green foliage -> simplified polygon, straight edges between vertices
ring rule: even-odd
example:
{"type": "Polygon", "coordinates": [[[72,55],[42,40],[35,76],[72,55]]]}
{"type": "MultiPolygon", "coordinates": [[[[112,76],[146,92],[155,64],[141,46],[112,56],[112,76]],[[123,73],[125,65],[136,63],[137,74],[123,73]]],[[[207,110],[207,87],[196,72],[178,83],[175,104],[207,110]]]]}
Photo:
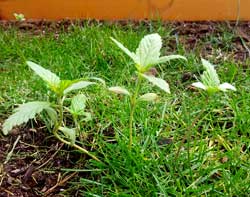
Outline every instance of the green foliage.
{"type": "Polygon", "coordinates": [[[77,94],[79,95],[74,96],[72,99],[70,107],[70,113],[73,115],[84,115],[85,112],[84,112],[86,105],[86,100],[87,100],[86,96],[82,94],[77,94]]]}
{"type": "Polygon", "coordinates": [[[13,14],[16,20],[19,21],[25,21],[26,20],[24,14],[20,13],[21,14],[15,13],[13,14]]]}
{"type": "MultiPolygon", "coordinates": [[[[69,169],[58,169],[63,173],[75,171],[82,172],[66,184],[70,186],[63,189],[59,195],[70,196],[76,191],[77,195],[88,196],[246,196],[249,192],[250,179],[249,146],[249,131],[250,119],[249,112],[250,101],[249,97],[250,69],[246,66],[249,62],[236,62],[231,58],[235,51],[231,51],[227,48],[223,48],[224,43],[220,39],[218,32],[198,41],[191,54],[182,44],[183,37],[179,41],[176,50],[169,47],[168,42],[177,40],[182,36],[176,37],[172,34],[173,30],[169,25],[160,24],[158,28],[150,23],[150,28],[144,24],[134,27],[134,25],[122,26],[100,24],[96,25],[85,25],[79,28],[75,27],[66,32],[60,32],[58,39],[54,39],[54,34],[48,34],[40,36],[32,36],[28,33],[11,29],[0,31],[1,81],[1,95],[3,99],[0,108],[1,115],[4,119],[13,105],[33,100],[40,100],[50,98],[57,113],[56,120],[60,117],[58,107],[54,101],[58,96],[47,92],[42,80],[37,80],[22,62],[19,51],[23,53],[26,59],[35,59],[56,73],[60,73],[60,77],[67,79],[81,78],[83,74],[89,76],[97,75],[107,79],[107,86],[121,84],[133,94],[135,77],[129,77],[134,68],[127,61],[126,54],[122,54],[110,43],[110,36],[120,38],[131,49],[136,48],[136,44],[139,39],[149,32],[158,31],[164,38],[164,50],[171,50],[170,53],[186,53],[189,60],[183,68],[176,60],[169,67],[160,67],[160,76],[171,83],[171,94],[161,100],[165,102],[164,106],[159,102],[147,104],[140,99],[141,95],[152,93],[152,89],[150,85],[141,86],[138,96],[137,103],[138,107],[134,114],[134,127],[137,133],[132,151],[128,150],[126,131],[129,111],[128,98],[121,96],[117,99],[111,97],[102,89],[90,89],[86,106],[96,113],[93,121],[89,122],[86,126],[80,121],[82,131],[87,127],[89,136],[93,137],[93,141],[84,140],[75,142],[84,146],[93,148],[104,163],[96,162],[85,157],[74,158],[71,162],[76,164],[69,169]],[[208,43],[213,47],[212,53],[219,51],[223,56],[215,59],[221,65],[216,68],[221,81],[237,84],[237,93],[231,92],[224,97],[220,94],[214,94],[205,107],[207,95],[194,92],[192,88],[188,88],[198,70],[194,65],[199,64],[200,50],[206,48],[208,43]],[[191,128],[189,136],[182,145],[183,136],[187,133],[187,128],[204,107],[204,112],[191,128]],[[180,156],[176,158],[176,149],[181,145],[180,156]],[[186,73],[190,74],[189,79],[181,80],[186,73]],[[209,39],[218,39],[218,43],[214,43],[209,39]]],[[[72,91],[64,101],[66,111],[64,119],[70,118],[69,111],[71,100],[76,93],[72,91]]],[[[67,120],[65,127],[71,129],[77,128],[73,123],[67,120]]],[[[73,145],[69,137],[59,130],[59,135],[73,145]]],[[[226,32],[234,41],[239,35],[234,35],[231,30],[226,32]]],[[[58,153],[67,156],[73,152],[63,150],[58,153]]],[[[16,157],[23,157],[23,153],[14,151],[16,157]]],[[[233,48],[233,44],[229,42],[228,47],[233,48]]],[[[67,80],[60,80],[68,86],[67,80]]],[[[46,170],[52,170],[49,165],[46,170]]],[[[48,110],[43,110],[46,115],[48,110]]],[[[93,81],[102,82],[94,79],[93,81]]]]}
{"type": "Polygon", "coordinates": [[[59,130],[63,132],[63,133],[70,141],[72,145],[74,145],[76,140],[76,130],[73,128],[59,127],[59,130]]]}
{"type": "MultiPolygon", "coordinates": [[[[81,128],[80,128],[78,120],[78,116],[84,115],[85,119],[82,120],[88,121],[91,117],[90,113],[85,112],[86,97],[82,94],[73,97],[71,102],[70,111],[74,119],[76,128],[69,128],[65,127],[64,118],[63,116],[64,112],[64,100],[67,94],[70,92],[82,89],[90,85],[97,84],[94,82],[79,80],[61,80],[57,75],[35,63],[28,61],[27,63],[30,68],[39,76],[40,76],[49,87],[56,94],[57,98],[57,102],[56,104],[48,102],[39,102],[41,101],[30,102],[19,106],[9,118],[4,122],[3,127],[3,132],[6,136],[10,132],[13,127],[25,123],[29,120],[35,118],[35,116],[45,110],[50,119],[53,126],[53,133],[59,140],[76,148],[88,154],[93,158],[99,160],[90,153],[84,149],[75,144],[77,132],[76,131],[77,129],[79,133],[81,128]],[[58,131],[61,131],[64,135],[62,137],[58,131]],[[51,107],[54,106],[54,108],[51,107]]],[[[97,78],[95,79],[102,81],[101,79],[97,78]]]]}
{"type": "Polygon", "coordinates": [[[14,114],[13,114],[4,122],[3,127],[3,133],[6,135],[11,131],[14,126],[17,126],[27,122],[28,120],[33,119],[34,119],[36,115],[40,113],[44,110],[52,111],[51,104],[48,102],[34,101],[36,102],[31,102],[20,105],[19,107],[14,110],[14,114]]]}
{"type": "Polygon", "coordinates": [[[116,86],[108,88],[108,90],[117,94],[119,94],[130,95],[129,91],[126,89],[122,87],[116,86]]]}
{"type": "Polygon", "coordinates": [[[61,83],[61,81],[59,77],[50,71],[33,62],[29,61],[27,61],[28,66],[40,77],[44,80],[49,87],[49,88],[55,92],[57,92],[60,87],[61,83]]]}
{"type": "Polygon", "coordinates": [[[64,95],[68,94],[69,92],[82,89],[89,86],[90,85],[96,84],[97,83],[86,81],[79,81],[75,83],[73,83],[68,87],[63,90],[64,95]]]}
{"type": "Polygon", "coordinates": [[[148,93],[141,95],[138,99],[138,100],[143,101],[152,102],[157,100],[158,99],[158,95],[154,93],[148,93]]]}
{"type": "Polygon", "coordinates": [[[220,81],[217,73],[213,65],[206,60],[202,59],[202,63],[205,69],[204,73],[201,76],[201,82],[198,82],[191,84],[195,87],[200,88],[207,91],[209,94],[213,94],[219,91],[224,91],[231,90],[236,91],[236,88],[230,84],[228,83],[226,83],[220,84],[220,81]]]}
{"type": "Polygon", "coordinates": [[[160,51],[162,47],[162,41],[160,35],[156,33],[152,34],[150,34],[145,36],[141,41],[137,49],[136,48],[136,53],[130,51],[118,41],[113,38],[111,38],[121,50],[122,50],[134,61],[135,65],[138,70],[138,72],[143,73],[147,71],[154,65],[167,62],[168,61],[175,59],[181,59],[186,60],[186,58],[182,56],[178,55],[173,55],[160,57],[160,51]]]}
{"type": "MultiPolygon", "coordinates": [[[[141,85],[142,78],[144,78],[167,93],[170,93],[169,85],[165,80],[152,76],[147,75],[144,73],[148,71],[153,66],[157,64],[164,63],[171,60],[175,59],[179,59],[186,60],[186,58],[182,56],[178,55],[173,55],[160,57],[160,51],[162,47],[162,41],[160,35],[156,33],[144,36],[139,45],[137,49],[135,53],[130,51],[118,41],[113,38],[111,38],[114,43],[125,53],[133,60],[136,68],[138,72],[136,72],[137,76],[137,81],[135,89],[132,94],[124,88],[117,86],[108,88],[109,90],[115,93],[119,94],[130,95],[130,107],[129,132],[130,137],[129,146],[131,148],[133,141],[133,118],[136,106],[136,102],[141,99],[137,99],[141,85]]],[[[156,99],[156,93],[150,93],[143,96],[141,100],[147,101],[151,101],[156,99]]]]}
{"type": "Polygon", "coordinates": [[[148,80],[150,82],[154,85],[158,87],[167,93],[171,94],[170,93],[170,91],[168,83],[164,80],[163,79],[152,76],[144,75],[146,74],[141,74],[141,76],[148,80]]]}

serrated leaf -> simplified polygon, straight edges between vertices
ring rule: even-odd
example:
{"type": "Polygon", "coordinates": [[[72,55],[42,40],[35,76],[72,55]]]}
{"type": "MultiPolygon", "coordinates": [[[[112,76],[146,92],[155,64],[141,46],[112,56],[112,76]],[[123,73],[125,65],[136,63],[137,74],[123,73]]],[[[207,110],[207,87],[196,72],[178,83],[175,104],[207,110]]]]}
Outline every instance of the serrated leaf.
{"type": "Polygon", "coordinates": [[[86,105],[86,100],[87,100],[86,96],[82,94],[77,94],[79,95],[74,96],[72,99],[70,107],[70,112],[74,115],[83,115],[84,113],[84,112],[86,105]]]}
{"type": "Polygon", "coordinates": [[[136,51],[137,61],[136,63],[143,67],[147,67],[151,65],[154,65],[158,60],[160,56],[160,50],[162,46],[162,42],[161,38],[159,34],[153,33],[155,34],[151,34],[144,36],[144,37],[141,41],[136,51]]]}
{"type": "Polygon", "coordinates": [[[129,91],[126,89],[122,87],[118,86],[113,86],[115,87],[110,87],[108,90],[114,93],[119,94],[130,95],[129,91]]]}
{"type": "Polygon", "coordinates": [[[163,79],[152,76],[144,75],[146,74],[141,74],[141,76],[142,76],[150,82],[166,92],[166,93],[170,93],[170,91],[168,83],[164,80],[163,79]]]}
{"type": "Polygon", "coordinates": [[[182,59],[186,60],[186,58],[182,56],[178,55],[172,55],[168,56],[160,57],[160,52],[162,45],[162,40],[159,34],[155,33],[154,34],[150,34],[143,37],[143,38],[140,42],[138,48],[137,48],[135,53],[130,51],[118,41],[112,38],[112,40],[116,43],[118,47],[126,53],[134,62],[137,69],[140,73],[143,73],[149,70],[153,65],[163,63],[167,61],[169,61],[173,59],[182,59]]]}
{"type": "Polygon", "coordinates": [[[33,62],[29,61],[27,61],[28,66],[39,76],[47,83],[52,90],[56,92],[57,88],[59,88],[60,84],[60,79],[57,75],[37,64],[33,62]]]}
{"type": "Polygon", "coordinates": [[[85,118],[81,119],[81,121],[83,121],[87,122],[91,120],[92,120],[92,118],[91,113],[87,112],[84,113],[85,118]]]}
{"type": "Polygon", "coordinates": [[[115,39],[111,37],[111,40],[124,52],[132,59],[133,59],[134,62],[137,62],[137,58],[135,53],[130,51],[125,46],[115,39]]]}
{"type": "Polygon", "coordinates": [[[63,127],[59,127],[59,130],[62,131],[65,136],[69,139],[72,144],[75,144],[76,138],[76,130],[72,128],[63,127]]]}
{"type": "Polygon", "coordinates": [[[214,67],[215,66],[211,64],[211,63],[204,59],[202,59],[202,63],[205,69],[205,70],[202,75],[201,78],[202,83],[206,86],[209,86],[214,87],[219,85],[220,83],[220,81],[217,73],[214,67]]]}
{"type": "Polygon", "coordinates": [[[152,102],[157,100],[158,96],[157,94],[153,93],[147,93],[139,97],[139,100],[142,101],[152,102]]]}
{"type": "Polygon", "coordinates": [[[104,79],[97,77],[91,77],[88,79],[92,79],[98,81],[104,85],[105,87],[106,85],[106,83],[104,79]]]}
{"type": "Polygon", "coordinates": [[[49,107],[50,108],[45,108],[45,110],[47,113],[50,119],[53,123],[57,122],[57,113],[53,108],[49,107]]]}
{"type": "Polygon", "coordinates": [[[183,56],[179,55],[170,55],[168,56],[164,56],[159,58],[156,63],[157,64],[168,62],[168,61],[176,59],[182,59],[186,61],[188,60],[183,56]]]}
{"type": "Polygon", "coordinates": [[[82,89],[90,85],[96,84],[95,82],[83,81],[79,81],[77,82],[72,84],[63,91],[64,95],[65,95],[70,92],[76,90],[82,89]]]}
{"type": "Polygon", "coordinates": [[[45,102],[35,101],[36,102],[31,102],[20,105],[19,107],[14,110],[14,114],[13,114],[4,122],[3,127],[3,132],[6,136],[13,127],[20,125],[27,122],[29,120],[35,118],[36,115],[40,113],[45,109],[51,108],[50,107],[51,104],[49,102],[45,102]]]}

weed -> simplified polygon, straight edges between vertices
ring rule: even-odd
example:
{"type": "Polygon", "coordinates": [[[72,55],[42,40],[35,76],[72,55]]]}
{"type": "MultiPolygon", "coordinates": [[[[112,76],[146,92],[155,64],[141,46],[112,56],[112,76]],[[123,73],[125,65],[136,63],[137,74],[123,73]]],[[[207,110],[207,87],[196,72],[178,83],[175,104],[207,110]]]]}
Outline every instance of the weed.
{"type": "Polygon", "coordinates": [[[69,108],[66,108],[68,112],[70,112],[73,118],[75,124],[75,128],[69,128],[65,126],[64,121],[64,101],[67,97],[70,92],[82,89],[88,86],[96,84],[95,82],[86,81],[81,79],[73,80],[62,80],[56,75],[50,71],[32,62],[28,61],[27,63],[32,70],[39,76],[41,77],[51,90],[55,93],[57,98],[57,102],[53,103],[45,101],[35,101],[26,103],[21,105],[13,111],[16,112],[10,116],[3,124],[3,133],[6,135],[11,131],[14,126],[17,126],[27,122],[28,120],[33,119],[44,110],[47,114],[49,116],[50,122],[53,127],[52,131],[55,137],[64,143],[72,146],[89,155],[94,159],[99,161],[99,159],[90,153],[90,152],[76,144],[76,136],[80,134],[81,130],[80,126],[79,121],[86,121],[91,117],[90,114],[84,111],[85,109],[86,98],[83,94],[79,94],[75,96],[71,99],[71,104],[69,108]],[[82,119],[79,120],[79,117],[85,117],[82,119]],[[61,131],[61,133],[58,132],[61,131]]]}

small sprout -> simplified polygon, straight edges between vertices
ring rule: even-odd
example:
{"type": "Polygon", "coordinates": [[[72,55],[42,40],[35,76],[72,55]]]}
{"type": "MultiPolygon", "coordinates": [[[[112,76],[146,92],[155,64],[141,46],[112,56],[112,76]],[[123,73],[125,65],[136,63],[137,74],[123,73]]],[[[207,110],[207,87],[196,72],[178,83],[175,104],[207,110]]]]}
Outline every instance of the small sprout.
{"type": "Polygon", "coordinates": [[[122,87],[118,86],[113,86],[115,87],[110,87],[108,90],[114,93],[119,94],[130,95],[129,91],[126,89],[122,87]]]}
{"type": "Polygon", "coordinates": [[[192,86],[205,90],[210,94],[217,93],[215,92],[221,91],[226,92],[224,91],[231,90],[236,91],[236,88],[232,85],[228,83],[223,83],[221,84],[217,73],[213,65],[206,60],[204,59],[202,59],[202,63],[205,69],[205,70],[201,76],[201,82],[196,82],[192,84],[192,86]]]}
{"type": "Polygon", "coordinates": [[[140,101],[153,102],[157,100],[158,99],[158,95],[155,93],[147,93],[145,94],[141,96],[140,96],[138,100],[140,101]]]}
{"type": "Polygon", "coordinates": [[[70,107],[70,113],[73,115],[77,116],[84,115],[85,113],[86,102],[87,100],[86,96],[82,94],[77,94],[79,95],[74,96],[72,99],[70,107]]]}
{"type": "Polygon", "coordinates": [[[133,60],[138,71],[141,73],[147,72],[152,66],[157,64],[164,63],[173,59],[181,59],[186,60],[186,58],[180,55],[172,55],[160,57],[160,51],[162,47],[162,40],[159,34],[155,33],[154,34],[150,34],[145,36],[141,41],[135,53],[130,51],[125,46],[115,39],[111,38],[118,47],[122,50],[133,60]]]}
{"type": "Polygon", "coordinates": [[[15,13],[13,14],[16,20],[19,21],[25,21],[26,20],[24,16],[24,14],[20,13],[21,14],[15,13]]]}

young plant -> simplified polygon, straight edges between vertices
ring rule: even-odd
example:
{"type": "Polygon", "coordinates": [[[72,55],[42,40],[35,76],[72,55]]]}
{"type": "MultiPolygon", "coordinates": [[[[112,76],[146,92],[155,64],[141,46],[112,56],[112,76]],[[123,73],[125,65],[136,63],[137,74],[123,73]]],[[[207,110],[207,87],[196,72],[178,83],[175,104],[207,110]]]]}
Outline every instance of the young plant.
{"type": "Polygon", "coordinates": [[[212,95],[217,92],[221,91],[226,92],[224,91],[231,90],[236,91],[236,88],[230,84],[226,82],[221,84],[217,73],[214,67],[211,63],[204,59],[202,59],[202,62],[203,66],[205,69],[204,73],[201,76],[201,81],[193,83],[192,86],[202,89],[208,92],[209,95],[212,95]]]}
{"type": "Polygon", "coordinates": [[[141,41],[138,47],[135,52],[132,52],[114,38],[111,38],[114,43],[134,61],[134,64],[137,70],[136,75],[137,73],[137,77],[136,86],[134,92],[132,93],[120,86],[110,87],[109,90],[115,93],[120,94],[128,95],[130,99],[130,107],[129,130],[129,147],[131,148],[133,141],[133,122],[134,112],[136,108],[137,101],[154,101],[157,97],[157,93],[147,93],[138,97],[141,86],[143,78],[147,80],[151,83],[164,91],[169,94],[170,92],[168,83],[164,80],[151,75],[146,74],[153,66],[159,64],[167,62],[174,59],[181,59],[186,60],[186,58],[182,56],[178,55],[173,55],[160,57],[160,51],[162,47],[162,40],[159,34],[153,33],[155,34],[150,34],[145,36],[141,41]]]}
{"type": "Polygon", "coordinates": [[[16,20],[22,22],[20,21],[25,21],[26,20],[24,14],[20,13],[21,14],[15,13],[13,14],[16,20]]]}
{"type": "MultiPolygon", "coordinates": [[[[66,144],[74,147],[82,152],[87,154],[94,159],[99,161],[99,159],[85,149],[76,144],[76,138],[79,133],[81,129],[80,127],[79,120],[83,120],[87,121],[90,117],[89,113],[85,112],[86,98],[83,94],[79,94],[75,96],[71,99],[71,104],[69,108],[64,107],[64,101],[68,94],[74,91],[79,90],[92,85],[96,84],[95,82],[87,81],[81,79],[73,80],[62,80],[56,75],[50,71],[28,60],[27,64],[38,76],[42,78],[49,88],[56,94],[57,98],[57,102],[53,103],[46,101],[35,101],[26,103],[21,105],[15,109],[13,114],[4,122],[3,127],[3,133],[6,135],[11,131],[13,127],[20,125],[27,122],[28,120],[33,119],[42,112],[45,112],[49,118],[52,125],[52,132],[57,139],[66,144]],[[64,114],[65,108],[72,116],[75,124],[75,128],[68,128],[64,122],[64,114]]],[[[97,78],[93,78],[97,80],[102,80],[97,78]]]]}
{"type": "MultiPolygon", "coordinates": [[[[197,121],[204,112],[209,102],[209,98],[220,91],[225,92],[228,90],[231,90],[236,91],[236,88],[232,85],[226,82],[221,84],[220,80],[217,73],[215,69],[215,66],[211,64],[211,63],[204,59],[201,59],[202,63],[203,66],[205,70],[201,76],[200,79],[201,77],[200,81],[191,84],[195,87],[206,91],[208,95],[206,98],[206,102],[204,103],[204,107],[196,117],[191,124],[187,129],[186,135],[185,135],[177,152],[176,157],[177,158],[179,154],[181,148],[184,143],[184,142],[190,135],[191,130],[195,125],[197,121]]],[[[188,156],[189,154],[189,149],[188,151],[188,156]]]]}

